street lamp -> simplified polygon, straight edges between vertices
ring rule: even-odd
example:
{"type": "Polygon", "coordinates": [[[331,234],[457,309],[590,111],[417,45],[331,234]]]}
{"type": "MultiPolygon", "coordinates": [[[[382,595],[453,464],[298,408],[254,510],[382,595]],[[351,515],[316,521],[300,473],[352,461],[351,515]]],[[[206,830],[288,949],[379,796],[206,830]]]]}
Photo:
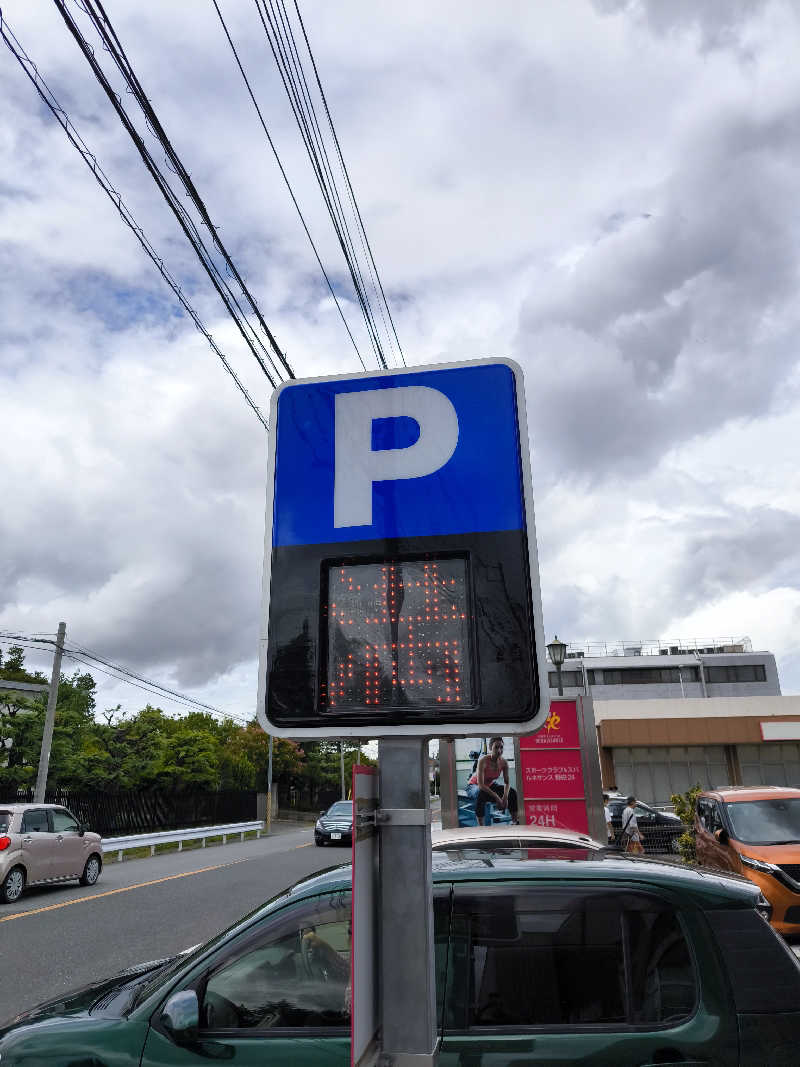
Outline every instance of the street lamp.
{"type": "Polygon", "coordinates": [[[562,672],[562,666],[566,656],[567,646],[564,642],[559,641],[557,634],[551,642],[546,645],[550,659],[556,669],[557,675],[558,695],[563,697],[562,672]]]}

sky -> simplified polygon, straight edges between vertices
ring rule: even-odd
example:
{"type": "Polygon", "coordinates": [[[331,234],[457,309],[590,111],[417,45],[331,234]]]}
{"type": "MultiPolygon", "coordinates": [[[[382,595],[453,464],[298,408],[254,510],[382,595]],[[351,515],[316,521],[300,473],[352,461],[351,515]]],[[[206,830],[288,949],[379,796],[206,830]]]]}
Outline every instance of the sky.
{"type": "MultiPolygon", "coordinates": [[[[776,653],[784,693],[800,693],[800,484],[798,480],[800,207],[800,19],[796,3],[727,0],[699,5],[690,0],[573,0],[380,4],[301,2],[301,10],[400,340],[410,365],[502,356],[517,359],[525,372],[545,632],[573,642],[733,638],[776,653]]],[[[265,429],[112,207],[8,50],[0,46],[0,631],[50,636],[64,619],[69,641],[245,719],[255,712],[266,476],[265,429]]],[[[211,1],[143,5],[121,0],[108,9],[137,75],[298,377],[361,370],[233,61],[211,1]]],[[[217,297],[52,2],[10,0],[2,14],[258,404],[266,412],[270,388],[217,297]]],[[[349,281],[253,2],[219,2],[286,170],[362,354],[371,356],[349,281]]],[[[79,5],[69,5],[154,155],[163,157],[79,5]]],[[[149,695],[97,672],[98,705],[135,713],[149,695]]],[[[31,653],[29,662],[49,671],[49,656],[31,653]]]]}

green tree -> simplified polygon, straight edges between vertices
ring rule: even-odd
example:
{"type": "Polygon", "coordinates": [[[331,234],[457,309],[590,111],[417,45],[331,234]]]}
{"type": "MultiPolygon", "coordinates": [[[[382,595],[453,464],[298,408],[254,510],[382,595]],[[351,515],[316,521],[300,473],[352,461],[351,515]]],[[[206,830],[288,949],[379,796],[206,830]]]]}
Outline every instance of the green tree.
{"type": "MultiPolygon", "coordinates": [[[[39,760],[47,699],[47,694],[38,694],[30,699],[9,692],[0,697],[0,737],[5,754],[0,771],[0,786],[7,794],[34,785],[39,760]]],[[[62,674],[59,684],[48,780],[49,784],[71,784],[79,761],[83,735],[94,725],[95,684],[90,674],[76,671],[69,679],[62,674]]],[[[41,672],[29,672],[24,666],[24,650],[19,647],[11,647],[0,667],[0,694],[3,680],[22,682],[47,683],[41,672]]]]}

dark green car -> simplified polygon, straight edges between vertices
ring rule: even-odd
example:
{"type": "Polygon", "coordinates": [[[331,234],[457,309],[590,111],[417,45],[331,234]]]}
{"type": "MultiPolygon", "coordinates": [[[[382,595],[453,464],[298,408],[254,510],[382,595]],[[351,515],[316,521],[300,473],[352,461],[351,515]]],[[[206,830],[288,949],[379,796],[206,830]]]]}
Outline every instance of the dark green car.
{"type": "MultiPolygon", "coordinates": [[[[441,1067],[522,1067],[527,1064],[578,1063],[630,1067],[661,1063],[720,1065],[797,1064],[800,1044],[800,965],[757,910],[758,890],[751,883],[663,863],[620,857],[526,861],[512,856],[440,853],[434,856],[434,900],[441,1067]]],[[[204,1065],[214,1058],[249,1065],[348,1067],[350,1061],[349,968],[350,870],[344,867],[307,879],[192,953],[126,973],[20,1016],[0,1034],[0,1067],[204,1065]]]]}

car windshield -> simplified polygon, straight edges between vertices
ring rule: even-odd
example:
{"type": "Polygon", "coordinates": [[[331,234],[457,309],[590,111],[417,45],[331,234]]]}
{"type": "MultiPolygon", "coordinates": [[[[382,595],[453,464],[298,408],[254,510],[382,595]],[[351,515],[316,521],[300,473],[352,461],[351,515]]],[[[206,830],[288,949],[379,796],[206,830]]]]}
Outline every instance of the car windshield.
{"type": "Polygon", "coordinates": [[[11,822],[11,812],[6,810],[0,810],[0,833],[7,833],[11,822]]]}
{"type": "Polygon", "coordinates": [[[340,801],[332,805],[326,814],[330,817],[343,817],[352,816],[352,802],[340,801]]]}
{"type": "Polygon", "coordinates": [[[800,797],[796,798],[778,798],[756,801],[728,803],[726,809],[730,820],[734,838],[744,843],[763,844],[774,844],[794,842],[800,842],[800,797]]]}

